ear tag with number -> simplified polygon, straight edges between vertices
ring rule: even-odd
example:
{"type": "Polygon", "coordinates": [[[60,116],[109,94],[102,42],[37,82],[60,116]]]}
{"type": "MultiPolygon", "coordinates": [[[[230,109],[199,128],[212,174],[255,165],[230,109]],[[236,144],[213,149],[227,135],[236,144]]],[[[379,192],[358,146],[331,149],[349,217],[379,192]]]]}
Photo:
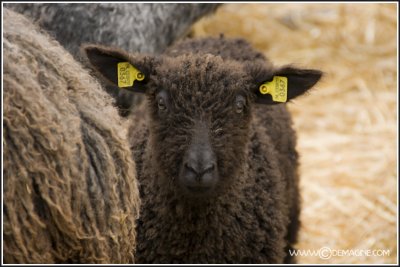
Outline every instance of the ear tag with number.
{"type": "Polygon", "coordinates": [[[134,83],[135,80],[142,81],[145,77],[143,73],[142,73],[128,62],[121,62],[117,64],[118,82],[118,87],[132,87],[134,83]]]}
{"type": "Polygon", "coordinates": [[[269,94],[272,96],[272,100],[276,102],[286,102],[287,100],[288,84],[288,78],[286,77],[278,76],[274,76],[272,81],[262,84],[259,88],[260,93],[263,94],[269,94]]]}

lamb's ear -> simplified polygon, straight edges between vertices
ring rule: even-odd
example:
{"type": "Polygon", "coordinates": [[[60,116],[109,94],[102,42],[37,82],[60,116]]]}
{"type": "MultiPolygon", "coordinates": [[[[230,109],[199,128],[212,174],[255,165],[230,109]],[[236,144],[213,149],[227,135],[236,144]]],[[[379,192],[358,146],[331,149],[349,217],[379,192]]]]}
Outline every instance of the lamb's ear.
{"type": "Polygon", "coordinates": [[[287,101],[288,101],[301,95],[313,87],[321,78],[323,74],[322,71],[313,69],[304,69],[296,68],[292,66],[284,66],[276,71],[273,76],[281,76],[287,78],[288,86],[288,92],[287,101]]]}
{"type": "Polygon", "coordinates": [[[148,56],[136,54],[131,55],[126,52],[116,48],[112,48],[99,45],[83,45],[81,49],[82,53],[87,59],[88,63],[95,69],[100,76],[113,85],[136,92],[144,92],[146,89],[145,85],[148,80],[153,68],[154,59],[152,56],[148,56]]]}
{"type": "Polygon", "coordinates": [[[313,69],[302,69],[291,66],[284,66],[275,70],[266,68],[258,64],[251,68],[254,82],[256,85],[255,92],[256,90],[256,102],[266,104],[275,104],[289,101],[303,94],[315,85],[321,78],[323,74],[321,71],[313,69]]]}

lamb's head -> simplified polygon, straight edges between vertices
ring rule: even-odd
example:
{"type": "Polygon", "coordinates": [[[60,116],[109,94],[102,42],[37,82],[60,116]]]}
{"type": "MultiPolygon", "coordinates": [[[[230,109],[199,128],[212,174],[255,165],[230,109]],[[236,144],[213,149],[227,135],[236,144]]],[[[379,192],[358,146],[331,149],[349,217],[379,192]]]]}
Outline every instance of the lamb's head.
{"type": "Polygon", "coordinates": [[[252,106],[258,103],[275,104],[270,95],[260,93],[260,87],[263,83],[273,80],[273,76],[285,76],[288,80],[288,88],[287,101],[302,94],[316,83],[321,78],[321,72],[314,70],[302,70],[291,67],[275,68],[265,61],[255,62],[243,62],[224,60],[220,57],[208,54],[202,55],[182,55],[177,57],[159,56],[148,56],[129,54],[119,50],[96,46],[86,46],[84,50],[90,62],[101,75],[114,84],[118,84],[118,62],[128,62],[143,74],[136,77],[137,79],[129,90],[145,93],[148,99],[150,115],[150,138],[156,164],[176,190],[189,196],[199,197],[220,194],[230,187],[240,171],[244,169],[244,163],[246,159],[246,145],[249,141],[249,127],[252,115],[252,106]]]}

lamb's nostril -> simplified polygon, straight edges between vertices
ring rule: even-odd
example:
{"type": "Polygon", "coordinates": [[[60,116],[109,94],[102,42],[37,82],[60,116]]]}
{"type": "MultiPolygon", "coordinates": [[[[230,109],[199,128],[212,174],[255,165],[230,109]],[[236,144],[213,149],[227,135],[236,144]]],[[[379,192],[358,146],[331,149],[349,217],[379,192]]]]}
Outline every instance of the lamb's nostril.
{"type": "Polygon", "coordinates": [[[213,172],[215,168],[215,164],[213,163],[210,164],[204,168],[204,170],[200,173],[202,174],[209,173],[213,172]]]}
{"type": "Polygon", "coordinates": [[[185,168],[190,171],[197,175],[198,174],[199,174],[198,170],[191,164],[187,162],[184,164],[184,166],[185,168]]]}

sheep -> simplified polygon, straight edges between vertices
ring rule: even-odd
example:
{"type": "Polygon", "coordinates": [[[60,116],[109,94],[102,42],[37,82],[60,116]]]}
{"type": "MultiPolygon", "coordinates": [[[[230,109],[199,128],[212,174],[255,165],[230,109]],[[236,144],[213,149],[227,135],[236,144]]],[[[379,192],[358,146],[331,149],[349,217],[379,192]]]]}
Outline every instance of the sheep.
{"type": "Polygon", "coordinates": [[[54,40],[25,17],[4,8],[3,48],[4,58],[3,86],[3,167],[3,259],[5,263],[134,263],[136,233],[135,228],[140,202],[135,168],[126,134],[127,130],[112,103],[112,98],[103,91],[100,84],[54,40]]]}
{"type": "MultiPolygon", "coordinates": [[[[175,3],[171,4],[161,3],[103,3],[79,4],[75,3],[67,4],[10,3],[6,6],[38,21],[42,27],[49,31],[59,42],[79,60],[81,59],[79,48],[82,43],[96,43],[117,46],[132,52],[160,53],[175,40],[179,38],[186,33],[191,25],[201,17],[215,11],[220,4],[200,3],[175,3]]],[[[105,87],[106,91],[114,97],[121,116],[128,116],[132,106],[140,103],[141,99],[128,91],[122,91],[115,87],[105,87]]]]}
{"type": "Polygon", "coordinates": [[[131,146],[136,165],[142,203],[137,229],[137,263],[293,263],[297,260],[288,253],[295,245],[299,228],[300,199],[298,185],[298,154],[296,150],[296,136],[286,104],[280,102],[289,101],[305,93],[321,79],[322,71],[312,69],[301,69],[291,65],[276,67],[262,54],[254,49],[244,39],[232,39],[221,36],[196,39],[180,42],[170,48],[162,55],[130,54],[120,49],[88,44],[83,47],[88,61],[99,75],[110,83],[117,84],[121,78],[117,76],[118,62],[128,62],[142,74],[139,79],[133,81],[133,86],[124,88],[139,93],[145,93],[147,100],[132,114],[131,119],[135,126],[130,129],[131,146]],[[286,98],[264,93],[278,78],[287,85],[286,98]]]}

